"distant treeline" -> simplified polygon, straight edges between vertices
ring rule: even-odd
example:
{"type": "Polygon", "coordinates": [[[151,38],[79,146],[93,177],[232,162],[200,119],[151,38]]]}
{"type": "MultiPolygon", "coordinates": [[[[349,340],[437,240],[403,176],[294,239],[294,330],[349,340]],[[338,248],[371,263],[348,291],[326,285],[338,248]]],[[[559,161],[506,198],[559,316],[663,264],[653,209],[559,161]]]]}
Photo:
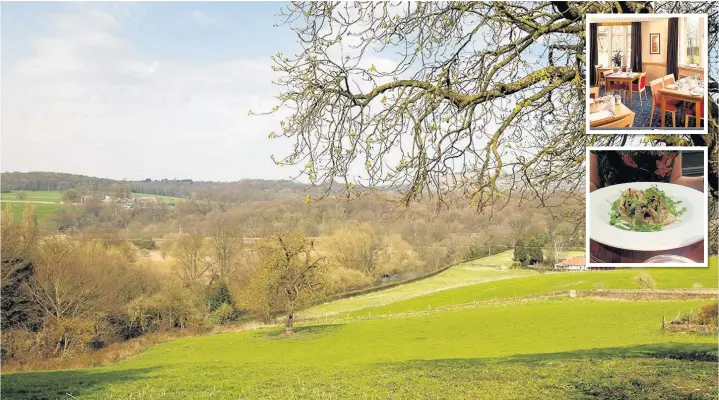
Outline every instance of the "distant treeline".
{"type": "Polygon", "coordinates": [[[190,179],[165,179],[157,180],[147,179],[140,181],[125,181],[71,174],[48,172],[9,172],[1,174],[1,192],[7,192],[24,190],[31,191],[65,191],[69,189],[77,189],[85,193],[105,193],[110,194],[123,187],[133,192],[146,194],[216,201],[233,203],[251,201],[268,201],[299,193],[317,192],[319,191],[306,185],[286,180],[270,180],[250,179],[232,182],[194,181],[190,179]]]}

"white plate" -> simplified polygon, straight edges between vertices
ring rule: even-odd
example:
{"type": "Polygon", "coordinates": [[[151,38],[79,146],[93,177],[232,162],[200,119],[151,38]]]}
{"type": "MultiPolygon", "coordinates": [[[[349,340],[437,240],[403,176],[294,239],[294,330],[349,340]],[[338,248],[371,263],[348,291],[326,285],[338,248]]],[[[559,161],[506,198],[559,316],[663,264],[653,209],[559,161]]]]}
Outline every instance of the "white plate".
{"type": "Polygon", "coordinates": [[[588,218],[590,227],[590,238],[600,243],[617,248],[629,250],[644,251],[657,251],[673,249],[693,244],[704,239],[705,223],[704,219],[705,195],[697,190],[676,184],[649,182],[633,182],[605,187],[590,193],[588,218]],[[663,231],[653,232],[638,232],[624,230],[609,224],[611,204],[620,196],[622,191],[630,188],[644,190],[654,185],[675,201],[682,201],[679,207],[686,207],[686,211],[679,217],[677,221],[664,227],[663,231]]]}

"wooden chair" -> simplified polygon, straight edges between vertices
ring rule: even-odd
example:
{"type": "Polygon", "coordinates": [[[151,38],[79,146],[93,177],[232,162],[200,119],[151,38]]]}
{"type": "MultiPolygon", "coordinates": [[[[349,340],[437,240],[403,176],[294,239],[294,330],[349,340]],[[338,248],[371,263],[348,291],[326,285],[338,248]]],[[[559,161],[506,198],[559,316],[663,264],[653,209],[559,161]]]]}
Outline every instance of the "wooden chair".
{"type": "MultiPolygon", "coordinates": [[[[686,107],[684,112],[685,114],[685,128],[689,128],[689,119],[690,117],[694,118],[698,118],[697,117],[695,109],[697,107],[693,104],[690,104],[692,105],[686,107]]],[[[698,116],[700,120],[704,120],[704,102],[700,102],[700,104],[698,116]]]]}
{"type": "Polygon", "coordinates": [[[675,78],[673,74],[669,74],[663,77],[664,86],[667,86],[675,83],[675,78]]]}
{"type": "MultiPolygon", "coordinates": [[[[655,109],[661,110],[661,102],[662,96],[658,89],[664,88],[664,83],[663,78],[657,78],[649,83],[650,89],[652,92],[652,106],[649,118],[650,127],[653,119],[655,109]]],[[[678,108],[678,103],[674,101],[667,101],[665,107],[666,112],[670,112],[672,116],[673,126],[676,127],[676,112],[678,108]]],[[[659,117],[664,119],[664,114],[659,117]]]]}
{"type": "Polygon", "coordinates": [[[597,126],[597,128],[629,128],[633,127],[633,123],[635,115],[635,113],[631,113],[631,114],[624,117],[620,119],[603,125],[597,126]]]}
{"type": "MultiPolygon", "coordinates": [[[[625,97],[628,92],[628,87],[626,84],[622,83],[613,83],[608,85],[608,89],[612,91],[612,92],[619,91],[621,92],[622,98],[624,102],[625,97]]],[[[605,93],[606,95],[606,91],[605,89],[605,93]]]]}
{"type": "Polygon", "coordinates": [[[640,74],[640,75],[637,79],[637,83],[632,82],[632,90],[634,93],[638,93],[640,101],[640,105],[643,105],[642,97],[642,93],[644,93],[646,98],[648,95],[646,91],[646,72],[644,72],[640,74]]]}
{"type": "Polygon", "coordinates": [[[609,83],[607,79],[607,76],[614,73],[614,71],[612,70],[605,70],[607,71],[602,71],[602,81],[604,85],[606,95],[609,90],[609,83]]]}
{"type": "Polygon", "coordinates": [[[589,97],[595,99],[597,99],[599,96],[599,87],[590,87],[589,92],[589,97]]]}

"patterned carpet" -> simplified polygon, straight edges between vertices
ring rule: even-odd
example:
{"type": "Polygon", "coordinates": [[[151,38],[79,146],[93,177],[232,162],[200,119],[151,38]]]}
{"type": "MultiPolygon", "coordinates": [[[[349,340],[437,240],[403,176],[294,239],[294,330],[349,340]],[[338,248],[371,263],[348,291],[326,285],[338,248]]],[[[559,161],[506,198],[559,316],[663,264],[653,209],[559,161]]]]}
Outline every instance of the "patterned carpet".
{"type": "MultiPolygon", "coordinates": [[[[645,94],[642,94],[642,105],[640,102],[638,93],[633,93],[633,101],[631,109],[635,112],[634,127],[661,127],[660,113],[660,109],[655,109],[651,125],[649,122],[652,103],[652,94],[648,86],[645,94]]],[[[680,107],[676,114],[676,120],[677,128],[684,128],[685,124],[684,108],[680,107]]],[[[672,127],[672,119],[671,114],[667,112],[665,115],[665,127],[672,127]]],[[[692,117],[690,120],[690,127],[695,127],[695,121],[692,117]]],[[[604,88],[600,86],[600,96],[604,96],[604,88]]],[[[624,103],[628,106],[629,104],[628,99],[625,95],[624,103]]],[[[701,126],[704,127],[704,120],[701,120],[701,126]]]]}

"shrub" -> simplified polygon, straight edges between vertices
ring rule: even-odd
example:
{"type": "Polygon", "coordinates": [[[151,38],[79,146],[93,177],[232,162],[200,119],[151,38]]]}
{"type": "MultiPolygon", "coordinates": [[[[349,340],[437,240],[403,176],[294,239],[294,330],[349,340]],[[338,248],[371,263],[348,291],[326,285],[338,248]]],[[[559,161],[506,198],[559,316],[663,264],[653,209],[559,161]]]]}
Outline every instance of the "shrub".
{"type": "Polygon", "coordinates": [[[372,279],[363,273],[357,270],[340,267],[337,267],[330,270],[329,274],[330,290],[333,293],[338,293],[356,290],[369,286],[372,282],[372,279]]]}
{"type": "Polygon", "coordinates": [[[220,325],[225,324],[230,321],[234,319],[236,313],[234,309],[231,305],[226,303],[222,303],[218,308],[209,315],[209,319],[211,323],[220,325]]]}
{"type": "Polygon", "coordinates": [[[10,329],[3,329],[2,334],[2,348],[1,352],[2,356],[2,362],[4,363],[11,359],[20,359],[23,361],[28,361],[32,356],[34,345],[34,338],[31,332],[23,328],[12,328],[10,329]]]}
{"type": "Polygon", "coordinates": [[[220,282],[216,290],[208,296],[208,307],[210,312],[214,312],[224,304],[233,305],[234,303],[227,285],[225,282],[220,282]]]}
{"type": "Polygon", "coordinates": [[[156,248],[156,244],[154,240],[155,239],[144,237],[146,238],[140,238],[133,241],[133,243],[138,249],[143,250],[152,250],[156,248]]]}
{"type": "Polygon", "coordinates": [[[89,346],[95,335],[95,327],[92,321],[80,318],[64,318],[59,320],[46,322],[42,330],[36,336],[36,342],[37,350],[41,353],[44,358],[63,356],[88,350],[89,346]]]}
{"type": "Polygon", "coordinates": [[[202,328],[206,317],[205,308],[192,292],[188,292],[177,286],[168,285],[165,289],[158,293],[149,296],[143,295],[136,298],[126,305],[126,309],[132,326],[139,327],[143,332],[147,332],[177,328],[183,329],[190,328],[202,328]]]}
{"type": "Polygon", "coordinates": [[[714,302],[709,304],[703,305],[697,313],[694,318],[694,323],[702,325],[712,325],[717,326],[717,323],[719,311],[719,302],[714,302]]]}
{"type": "Polygon", "coordinates": [[[632,282],[637,285],[638,288],[643,289],[652,289],[656,288],[656,282],[649,273],[643,272],[632,278],[632,282]]]}

